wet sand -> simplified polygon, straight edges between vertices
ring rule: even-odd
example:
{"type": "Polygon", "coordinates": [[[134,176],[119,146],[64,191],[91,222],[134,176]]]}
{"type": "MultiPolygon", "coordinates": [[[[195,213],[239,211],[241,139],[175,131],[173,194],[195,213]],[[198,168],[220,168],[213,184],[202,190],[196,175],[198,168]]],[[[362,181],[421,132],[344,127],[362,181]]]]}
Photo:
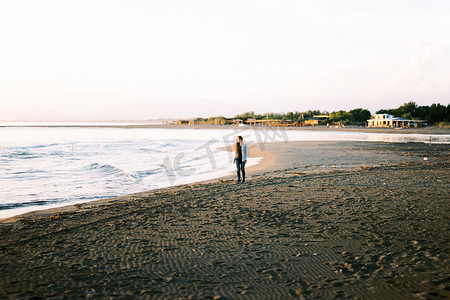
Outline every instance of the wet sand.
{"type": "Polygon", "coordinates": [[[249,153],[266,157],[261,164],[248,170],[248,181],[243,185],[235,184],[231,176],[206,182],[163,189],[17,217],[0,224],[0,297],[41,299],[92,297],[96,298],[223,299],[257,299],[261,298],[306,299],[318,298],[377,299],[439,299],[450,296],[449,173],[450,145],[370,143],[309,143],[295,142],[252,146],[249,153]]]}

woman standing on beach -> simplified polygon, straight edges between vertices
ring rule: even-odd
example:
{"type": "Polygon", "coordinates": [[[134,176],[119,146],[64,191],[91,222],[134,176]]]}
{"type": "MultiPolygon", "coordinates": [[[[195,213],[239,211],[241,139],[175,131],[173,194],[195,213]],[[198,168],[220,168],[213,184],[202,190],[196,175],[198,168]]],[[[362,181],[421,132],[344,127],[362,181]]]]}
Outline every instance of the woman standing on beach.
{"type": "Polygon", "coordinates": [[[245,181],[245,165],[247,162],[247,146],[243,141],[243,137],[238,135],[237,140],[235,147],[235,157],[233,161],[236,164],[237,170],[238,183],[240,183],[241,181],[241,171],[242,173],[242,182],[246,182],[245,181]]]}

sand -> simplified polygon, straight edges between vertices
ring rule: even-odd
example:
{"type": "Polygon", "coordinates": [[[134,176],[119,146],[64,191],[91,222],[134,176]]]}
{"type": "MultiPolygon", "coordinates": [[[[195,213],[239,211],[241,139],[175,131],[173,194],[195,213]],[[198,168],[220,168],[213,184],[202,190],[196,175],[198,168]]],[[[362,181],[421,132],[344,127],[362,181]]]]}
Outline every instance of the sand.
{"type": "Polygon", "coordinates": [[[251,155],[264,155],[262,164],[248,169],[249,179],[244,185],[236,184],[232,177],[125,196],[52,211],[34,213],[4,221],[0,226],[0,297],[54,299],[89,297],[99,298],[216,299],[256,299],[265,298],[292,299],[333,298],[360,299],[439,299],[450,296],[449,231],[449,163],[450,145],[367,143],[295,143],[255,145],[249,149],[251,155]]]}

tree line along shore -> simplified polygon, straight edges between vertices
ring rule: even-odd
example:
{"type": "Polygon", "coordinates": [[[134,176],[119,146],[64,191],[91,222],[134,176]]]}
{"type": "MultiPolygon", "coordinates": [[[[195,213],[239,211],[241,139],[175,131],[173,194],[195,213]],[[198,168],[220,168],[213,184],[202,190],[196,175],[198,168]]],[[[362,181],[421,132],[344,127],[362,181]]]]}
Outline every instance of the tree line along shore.
{"type": "MultiPolygon", "coordinates": [[[[366,126],[368,120],[373,117],[369,109],[359,108],[348,111],[341,110],[331,112],[316,110],[310,110],[302,112],[272,113],[258,114],[253,111],[243,113],[230,118],[220,116],[204,118],[197,118],[189,120],[180,120],[172,122],[172,124],[207,125],[247,124],[254,125],[276,125],[291,126],[324,125],[349,125],[366,126]]],[[[450,103],[446,106],[439,103],[433,104],[429,106],[420,106],[413,102],[409,102],[393,109],[379,109],[375,114],[389,114],[406,119],[410,119],[421,120],[423,124],[443,128],[449,128],[450,122],[450,103]]]]}

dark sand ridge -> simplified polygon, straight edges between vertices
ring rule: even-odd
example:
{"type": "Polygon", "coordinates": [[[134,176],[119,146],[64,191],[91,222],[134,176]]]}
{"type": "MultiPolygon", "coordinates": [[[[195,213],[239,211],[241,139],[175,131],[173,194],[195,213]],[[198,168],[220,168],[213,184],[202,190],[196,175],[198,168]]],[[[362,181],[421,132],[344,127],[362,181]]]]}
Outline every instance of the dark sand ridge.
{"type": "Polygon", "coordinates": [[[50,298],[65,295],[75,298],[82,296],[106,297],[193,298],[350,298],[409,299],[413,297],[436,299],[450,296],[449,236],[449,145],[366,143],[291,143],[287,144],[267,144],[263,151],[259,147],[250,150],[253,155],[258,148],[262,154],[273,153],[273,161],[264,168],[249,168],[250,180],[243,187],[227,179],[152,191],[101,202],[81,205],[66,213],[30,214],[0,228],[1,239],[0,244],[0,292],[13,298],[40,295],[50,298]],[[314,156],[324,157],[323,161],[313,160],[314,156]],[[372,168],[371,164],[384,166],[372,168]]]}

